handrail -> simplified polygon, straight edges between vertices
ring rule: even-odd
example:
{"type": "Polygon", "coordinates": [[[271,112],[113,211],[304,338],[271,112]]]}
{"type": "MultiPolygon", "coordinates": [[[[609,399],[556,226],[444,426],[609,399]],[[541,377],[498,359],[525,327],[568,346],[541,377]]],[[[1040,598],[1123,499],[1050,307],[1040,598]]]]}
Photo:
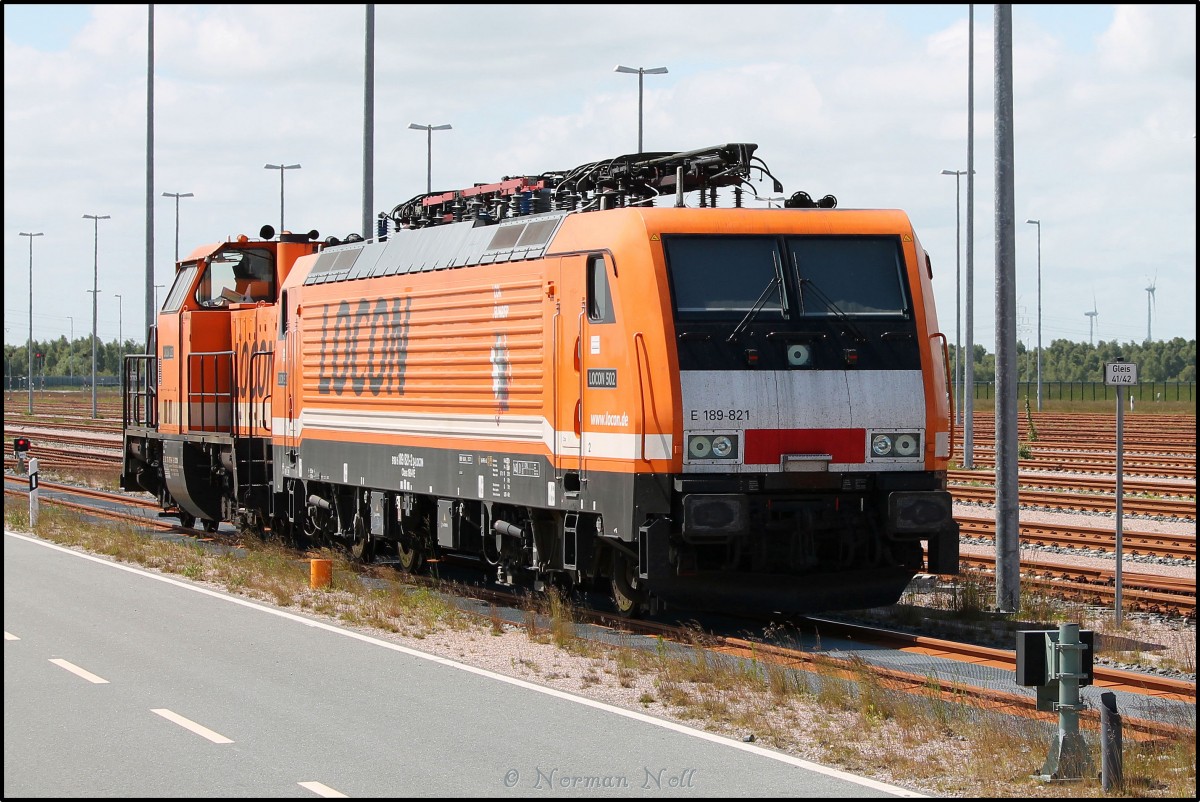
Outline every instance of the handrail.
{"type": "Polygon", "coordinates": [[[157,357],[152,354],[134,354],[124,356],[122,375],[122,429],[128,428],[132,424],[153,428],[157,426],[157,408],[156,387],[150,380],[156,369],[157,357]]]}
{"type": "MultiPolygon", "coordinates": [[[[635,362],[637,369],[639,396],[639,410],[640,416],[639,425],[641,438],[640,449],[640,456],[643,461],[649,461],[646,452],[646,405],[645,400],[644,381],[641,356],[646,347],[644,334],[640,331],[636,331],[633,337],[634,344],[635,362]],[[637,347],[641,342],[641,349],[637,347]]],[[[649,359],[647,353],[647,364],[649,359]]]]}
{"type": "Polygon", "coordinates": [[[194,352],[188,356],[188,369],[189,389],[186,400],[188,409],[188,430],[211,431],[222,431],[220,416],[220,407],[223,398],[225,403],[230,405],[229,420],[224,432],[233,436],[235,423],[235,381],[236,353],[231,350],[210,352],[194,352]],[[228,391],[220,390],[220,369],[219,362],[221,357],[227,357],[226,375],[228,391]],[[198,402],[200,417],[199,427],[193,426],[191,406],[198,402]],[[207,390],[206,363],[213,366],[213,390],[207,390]],[[212,404],[214,420],[210,424],[207,420],[207,404],[210,400],[212,404]]]}
{"type": "Polygon", "coordinates": [[[953,390],[954,386],[950,373],[950,360],[948,346],[948,339],[944,333],[936,332],[930,336],[930,339],[941,339],[943,354],[943,367],[945,375],[949,412],[949,449],[948,456],[953,455],[955,446],[955,411],[953,390]]]}

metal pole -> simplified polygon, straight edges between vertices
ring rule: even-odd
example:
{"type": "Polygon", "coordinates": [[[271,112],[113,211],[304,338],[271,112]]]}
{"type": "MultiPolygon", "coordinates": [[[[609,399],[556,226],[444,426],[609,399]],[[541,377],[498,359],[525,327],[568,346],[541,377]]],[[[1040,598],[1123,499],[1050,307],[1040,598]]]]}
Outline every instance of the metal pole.
{"type": "Polygon", "coordinates": [[[638,111],[638,153],[643,153],[643,92],[644,70],[639,67],[638,74],[639,88],[638,111]]]}
{"type": "MultiPolygon", "coordinates": [[[[145,200],[146,206],[145,263],[143,293],[144,325],[147,332],[154,319],[151,305],[152,289],[155,279],[155,267],[154,238],[155,228],[153,194],[154,186],[154,85],[155,47],[154,4],[150,3],[148,7],[146,129],[146,167],[145,200]]],[[[149,341],[145,346],[149,349],[149,341]]],[[[122,368],[118,364],[118,371],[122,368]]]]}
{"type": "Polygon", "coordinates": [[[1040,235],[1040,220],[1029,219],[1025,222],[1037,226],[1037,353],[1036,357],[1037,381],[1037,411],[1042,412],[1042,358],[1041,335],[1041,317],[1042,313],[1041,294],[1041,258],[1040,235]]]}
{"type": "Polygon", "coordinates": [[[974,39],[973,32],[973,4],[969,4],[968,92],[967,193],[966,252],[965,331],[964,418],[963,468],[973,469],[973,413],[975,388],[974,384],[973,287],[973,243],[974,221],[973,141],[974,131],[973,108],[974,103],[973,72],[974,39]]]}
{"type": "Polygon", "coordinates": [[[415,130],[423,130],[427,132],[427,194],[431,193],[432,149],[432,132],[435,130],[449,130],[453,127],[449,124],[443,124],[437,125],[410,123],[409,128],[415,130]]]}
{"type": "Polygon", "coordinates": [[[98,220],[103,219],[109,219],[110,215],[92,215],[84,214],[82,218],[94,220],[94,277],[92,294],[93,296],[92,361],[91,384],[92,418],[97,419],[96,365],[97,361],[96,348],[97,340],[98,292],[98,220]]]}
{"type": "Polygon", "coordinates": [[[114,297],[118,299],[119,309],[119,347],[122,351],[123,356],[123,304],[122,300],[123,296],[120,294],[114,294],[114,297]]]}
{"type": "Polygon", "coordinates": [[[956,328],[954,373],[958,402],[956,406],[956,414],[960,427],[962,423],[963,385],[963,369],[961,353],[961,175],[960,171],[955,171],[956,183],[956,328]]]}
{"type": "Polygon", "coordinates": [[[364,56],[364,90],[363,165],[362,236],[369,240],[375,236],[372,230],[373,204],[373,139],[374,117],[374,4],[366,4],[364,56]]]}
{"type": "Polygon", "coordinates": [[[995,383],[995,528],[996,610],[1003,612],[1017,612],[1020,604],[1020,568],[1018,446],[1019,435],[1017,411],[1015,309],[1015,236],[1013,214],[1013,189],[1012,22],[1011,5],[995,5],[994,87],[995,171],[995,383]]]}
{"type": "Polygon", "coordinates": [[[954,391],[956,398],[956,418],[959,425],[963,423],[963,367],[961,335],[961,176],[967,174],[965,170],[960,171],[944,169],[940,172],[944,175],[954,175],[956,179],[956,329],[954,371],[954,391]]]}
{"type": "Polygon", "coordinates": [[[33,292],[32,243],[35,236],[43,236],[45,232],[20,232],[20,236],[29,237],[29,336],[27,345],[28,383],[28,407],[27,414],[33,415],[33,335],[32,331],[33,303],[33,292]]]}
{"type": "Polygon", "coordinates": [[[277,165],[271,164],[264,165],[264,169],[277,169],[280,173],[280,228],[279,233],[282,234],[284,230],[284,172],[289,169],[298,169],[302,166],[298,164],[289,165],[281,163],[277,165]]]}
{"type": "Polygon", "coordinates": [[[646,68],[642,67],[633,68],[621,65],[617,65],[613,70],[617,72],[637,75],[639,83],[638,110],[638,153],[643,153],[643,114],[644,80],[644,74],[665,74],[669,70],[665,67],[646,68]]]}
{"type": "Polygon", "coordinates": [[[73,379],[73,317],[67,316],[70,322],[71,338],[68,350],[68,356],[69,376],[73,379]]]}
{"type": "Polygon", "coordinates": [[[1117,384],[1116,401],[1116,463],[1115,492],[1115,622],[1119,627],[1122,623],[1122,576],[1123,554],[1123,423],[1124,387],[1117,384]]]}
{"type": "Polygon", "coordinates": [[[175,200],[175,262],[178,263],[179,259],[179,199],[185,197],[193,197],[193,193],[180,193],[162,192],[163,197],[173,197],[175,200]]]}

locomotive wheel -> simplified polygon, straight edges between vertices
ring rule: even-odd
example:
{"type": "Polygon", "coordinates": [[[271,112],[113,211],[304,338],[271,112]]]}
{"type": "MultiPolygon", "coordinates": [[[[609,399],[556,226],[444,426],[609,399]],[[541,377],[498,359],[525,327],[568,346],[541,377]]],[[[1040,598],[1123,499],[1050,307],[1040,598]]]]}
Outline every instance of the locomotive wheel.
{"type": "Polygon", "coordinates": [[[624,618],[637,618],[642,614],[646,601],[646,595],[644,589],[640,587],[640,580],[631,561],[620,555],[615,555],[611,578],[611,592],[617,614],[624,618]]]}
{"type": "Polygon", "coordinates": [[[374,561],[376,548],[376,541],[366,530],[361,518],[355,519],[353,541],[350,548],[350,553],[355,560],[362,563],[369,563],[374,561]]]}
{"type": "Polygon", "coordinates": [[[396,550],[401,570],[413,574],[420,574],[427,570],[429,557],[433,550],[433,541],[431,533],[432,522],[429,512],[425,512],[407,519],[402,523],[403,534],[396,542],[396,550]]]}
{"type": "Polygon", "coordinates": [[[196,517],[190,513],[184,512],[179,513],[180,524],[183,526],[189,528],[194,528],[196,523],[196,517]]]}
{"type": "Polygon", "coordinates": [[[417,545],[410,547],[406,546],[403,542],[397,542],[397,552],[400,566],[403,571],[413,574],[419,574],[424,570],[427,564],[427,556],[423,549],[417,545]]]}
{"type": "Polygon", "coordinates": [[[216,520],[205,519],[203,522],[203,528],[205,532],[214,533],[218,531],[220,522],[216,520]]]}

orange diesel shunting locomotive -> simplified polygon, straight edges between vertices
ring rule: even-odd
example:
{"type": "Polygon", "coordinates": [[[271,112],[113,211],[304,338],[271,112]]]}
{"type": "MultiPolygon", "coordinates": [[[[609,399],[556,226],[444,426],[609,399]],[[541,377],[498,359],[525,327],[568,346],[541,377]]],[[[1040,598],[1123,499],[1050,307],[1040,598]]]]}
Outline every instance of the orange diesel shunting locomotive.
{"type": "Polygon", "coordinates": [[[838,209],[831,195],[816,201],[798,191],[780,209],[742,208],[743,187],[756,169],[782,188],[746,143],[682,153],[643,153],[454,192],[421,195],[391,210],[377,239],[281,235],[279,242],[239,240],[196,251],[183,264],[159,319],[155,353],[127,360],[125,487],[148,490],[186,522],[227,520],[299,541],[341,542],[360,560],[387,554],[413,572],[438,554],[472,557],[503,583],[607,585],[621,614],[632,615],[663,602],[696,609],[770,609],[805,613],[894,603],[916,571],[956,572],[959,538],[944,480],[952,443],[946,339],[937,329],[929,262],[904,212],[838,209]],[[249,281],[270,282],[270,299],[246,299],[249,281]],[[219,302],[228,287],[245,301],[219,302]]]}

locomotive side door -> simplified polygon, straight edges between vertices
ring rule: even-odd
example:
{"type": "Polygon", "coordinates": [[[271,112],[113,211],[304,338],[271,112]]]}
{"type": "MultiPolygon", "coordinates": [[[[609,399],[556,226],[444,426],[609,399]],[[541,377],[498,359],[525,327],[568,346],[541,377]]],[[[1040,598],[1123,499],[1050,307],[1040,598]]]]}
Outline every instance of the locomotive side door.
{"type": "Polygon", "coordinates": [[[565,326],[575,325],[574,336],[567,340],[574,348],[570,355],[574,362],[570,379],[576,383],[570,395],[575,401],[572,419],[579,438],[580,511],[597,514],[604,536],[629,541],[637,536],[632,525],[634,498],[633,472],[642,456],[638,429],[644,424],[637,404],[642,385],[633,359],[636,338],[622,321],[617,271],[612,253],[605,251],[573,257],[569,270],[581,283],[575,295],[564,293],[562,318],[565,326]],[[569,298],[579,299],[577,303],[568,303],[569,298]]]}
{"type": "Polygon", "coordinates": [[[560,259],[553,309],[554,352],[553,357],[553,416],[555,473],[568,497],[577,499],[581,490],[580,473],[580,440],[581,385],[581,329],[585,303],[584,256],[572,256],[560,259]]]}

